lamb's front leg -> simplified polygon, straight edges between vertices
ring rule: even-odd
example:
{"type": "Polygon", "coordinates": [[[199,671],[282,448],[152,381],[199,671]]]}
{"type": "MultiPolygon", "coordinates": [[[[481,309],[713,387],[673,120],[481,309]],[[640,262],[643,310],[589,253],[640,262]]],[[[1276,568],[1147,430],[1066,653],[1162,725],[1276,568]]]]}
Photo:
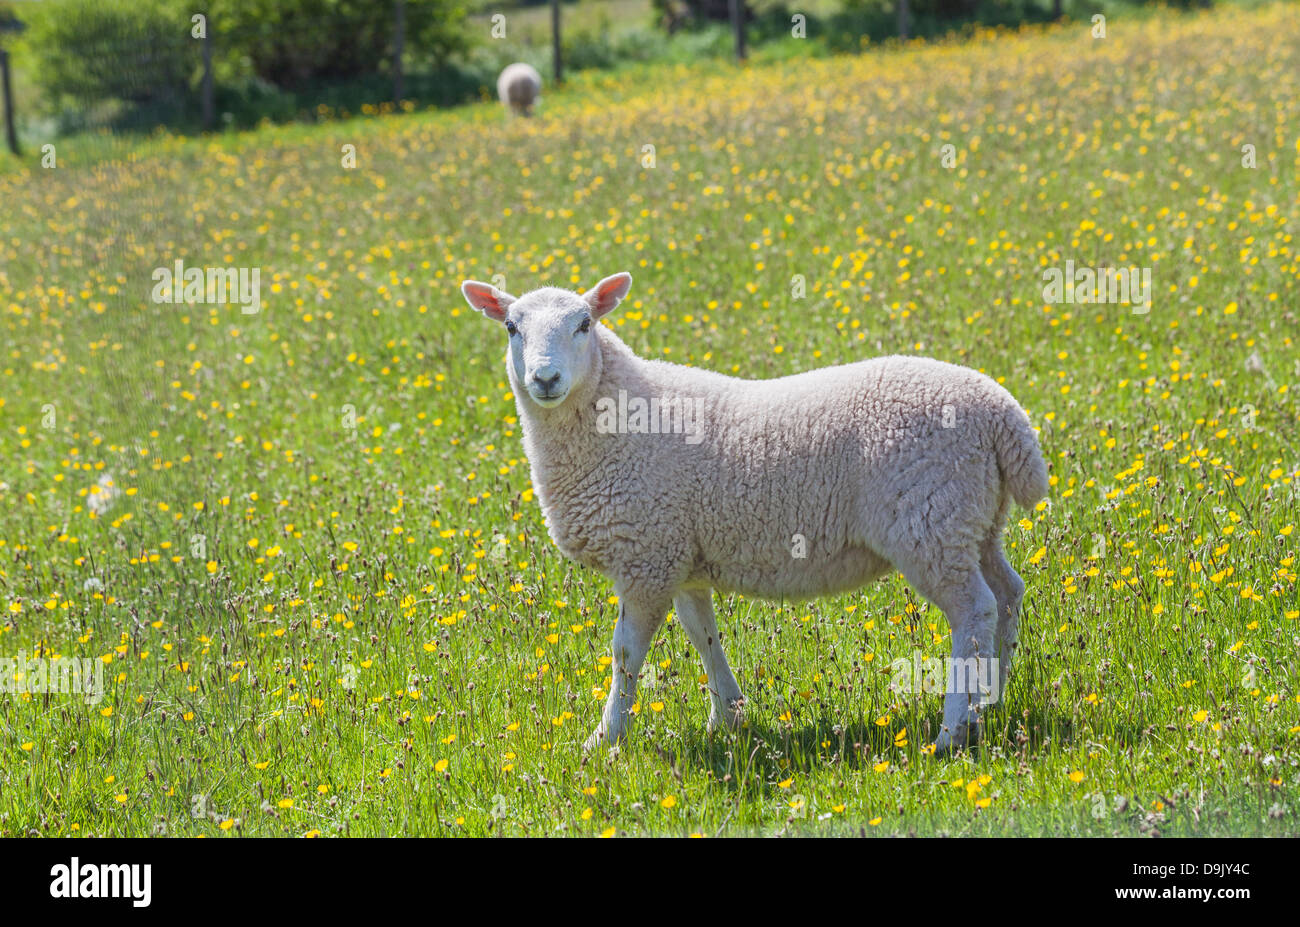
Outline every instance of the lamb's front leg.
{"type": "Polygon", "coordinates": [[[615,745],[625,738],[630,720],[630,709],[634,703],[638,676],[654,636],[666,616],[668,601],[648,598],[622,596],[619,603],[619,615],[614,632],[612,645],[611,686],[600,723],[584,744],[584,749],[589,750],[599,745],[615,745]]]}
{"type": "Polygon", "coordinates": [[[710,733],[721,726],[736,727],[742,719],[743,697],[723,650],[715,622],[710,589],[684,591],[675,596],[673,602],[678,619],[700,657],[705,671],[711,704],[711,710],[708,726],[710,733]]]}

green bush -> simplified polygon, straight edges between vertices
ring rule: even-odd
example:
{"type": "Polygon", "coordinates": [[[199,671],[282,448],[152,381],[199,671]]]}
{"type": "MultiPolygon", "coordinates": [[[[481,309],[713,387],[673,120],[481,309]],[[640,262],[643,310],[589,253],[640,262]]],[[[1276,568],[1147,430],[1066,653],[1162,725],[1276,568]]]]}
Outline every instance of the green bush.
{"type": "Polygon", "coordinates": [[[83,104],[114,99],[138,106],[175,102],[187,96],[201,60],[198,42],[192,38],[190,17],[177,3],[166,0],[50,0],[46,3],[25,5],[24,14],[30,13],[30,46],[38,62],[37,82],[55,102],[69,98],[83,104]]]}
{"type": "MultiPolygon", "coordinates": [[[[332,81],[387,73],[391,65],[395,25],[393,0],[212,0],[209,4],[215,43],[223,57],[233,56],[246,64],[257,77],[283,88],[300,88],[318,81],[332,81]]],[[[464,0],[405,0],[405,59],[437,68],[468,46],[464,26],[466,8],[464,0]]]]}
{"type": "Polygon", "coordinates": [[[19,21],[12,3],[7,0],[0,0],[0,35],[3,35],[6,26],[11,26],[19,21]]]}
{"type": "MultiPolygon", "coordinates": [[[[909,34],[913,37],[932,38],[978,25],[993,26],[1012,26],[1022,23],[1045,22],[1051,18],[1051,0],[909,0],[909,34]]],[[[827,19],[824,28],[827,43],[833,50],[859,50],[862,36],[877,42],[898,36],[897,0],[844,0],[842,8],[827,19]]],[[[810,32],[823,32],[819,23],[819,28],[810,32]]]]}
{"type": "Polygon", "coordinates": [[[577,28],[564,33],[562,39],[564,65],[571,70],[606,69],[614,67],[618,61],[608,33],[588,28],[577,28]]]}
{"type": "Polygon", "coordinates": [[[650,27],[637,27],[626,31],[614,38],[616,63],[635,61],[650,61],[667,55],[669,38],[661,32],[650,27]]]}

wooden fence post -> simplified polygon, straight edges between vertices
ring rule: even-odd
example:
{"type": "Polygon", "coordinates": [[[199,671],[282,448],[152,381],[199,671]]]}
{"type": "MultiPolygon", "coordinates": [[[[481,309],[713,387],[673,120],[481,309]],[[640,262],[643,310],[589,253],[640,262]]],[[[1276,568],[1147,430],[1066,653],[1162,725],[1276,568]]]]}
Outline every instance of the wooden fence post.
{"type": "Polygon", "coordinates": [[[394,100],[399,108],[405,94],[403,62],[405,31],[405,5],[404,0],[395,0],[394,47],[393,53],[394,95],[394,100]]]}
{"type": "Polygon", "coordinates": [[[744,0],[728,0],[730,17],[734,33],[735,47],[735,53],[738,61],[744,61],[746,57],[745,35],[744,28],[744,0]]]}
{"type": "Polygon", "coordinates": [[[0,47],[0,82],[2,89],[6,138],[8,146],[12,153],[16,155],[21,155],[15,127],[10,64],[8,52],[0,47]]]}
{"type": "Polygon", "coordinates": [[[552,44],[554,81],[556,85],[560,84],[563,78],[562,57],[561,26],[561,11],[560,0],[551,0],[551,14],[553,39],[552,44]]]}
{"type": "Polygon", "coordinates": [[[210,18],[206,25],[202,40],[203,72],[201,86],[202,124],[204,131],[211,131],[214,127],[215,119],[213,73],[212,62],[212,40],[211,35],[212,25],[210,18]]]}

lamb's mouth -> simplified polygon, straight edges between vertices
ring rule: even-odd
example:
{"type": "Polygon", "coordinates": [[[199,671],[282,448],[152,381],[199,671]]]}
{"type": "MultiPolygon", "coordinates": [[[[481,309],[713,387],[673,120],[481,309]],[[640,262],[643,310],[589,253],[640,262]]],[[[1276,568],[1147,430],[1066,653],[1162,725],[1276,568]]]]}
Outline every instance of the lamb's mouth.
{"type": "Polygon", "coordinates": [[[553,394],[540,394],[530,388],[529,393],[534,402],[538,405],[544,408],[553,408],[561,404],[567,396],[568,390],[553,394]]]}

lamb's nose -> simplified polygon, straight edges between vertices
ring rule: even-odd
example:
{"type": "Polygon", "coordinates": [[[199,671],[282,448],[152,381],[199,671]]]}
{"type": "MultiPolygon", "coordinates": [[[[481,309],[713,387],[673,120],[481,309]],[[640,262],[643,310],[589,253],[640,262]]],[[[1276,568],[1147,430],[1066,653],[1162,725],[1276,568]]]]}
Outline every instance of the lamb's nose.
{"type": "Polygon", "coordinates": [[[558,383],[561,377],[560,371],[551,372],[555,368],[547,367],[539,370],[534,374],[534,379],[537,384],[542,387],[544,392],[549,394],[558,383]]]}

